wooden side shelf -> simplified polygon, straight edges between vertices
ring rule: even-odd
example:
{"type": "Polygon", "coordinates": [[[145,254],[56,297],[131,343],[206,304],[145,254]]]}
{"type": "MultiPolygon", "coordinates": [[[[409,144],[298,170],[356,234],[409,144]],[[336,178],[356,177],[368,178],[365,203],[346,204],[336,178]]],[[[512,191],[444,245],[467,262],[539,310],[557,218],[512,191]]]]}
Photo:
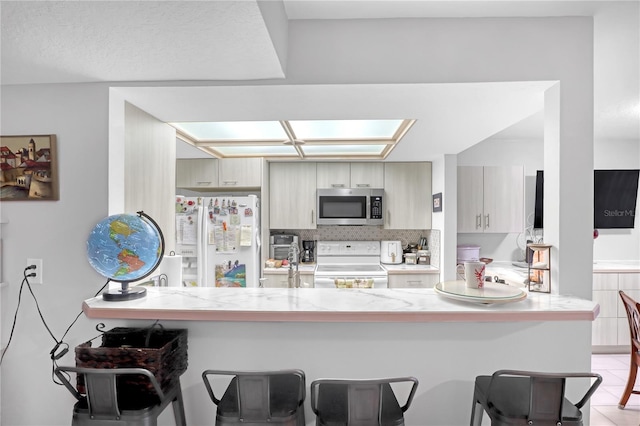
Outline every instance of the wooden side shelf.
{"type": "Polygon", "coordinates": [[[551,276],[550,272],[551,268],[551,245],[541,244],[527,244],[527,248],[533,251],[532,258],[528,265],[528,288],[530,292],[536,292],[551,293],[551,276]]]}

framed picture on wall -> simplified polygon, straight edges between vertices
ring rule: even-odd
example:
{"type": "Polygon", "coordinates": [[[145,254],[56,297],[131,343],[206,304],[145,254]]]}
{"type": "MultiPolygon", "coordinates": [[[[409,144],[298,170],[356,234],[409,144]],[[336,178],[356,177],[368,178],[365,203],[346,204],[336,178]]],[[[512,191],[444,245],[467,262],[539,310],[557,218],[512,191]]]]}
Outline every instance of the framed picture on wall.
{"type": "Polygon", "coordinates": [[[56,135],[23,135],[19,136],[0,136],[0,201],[59,200],[59,195],[57,162],[56,135]]]}
{"type": "Polygon", "coordinates": [[[441,212],[442,210],[442,193],[436,193],[438,194],[433,194],[433,202],[432,211],[435,212],[441,212]]]}

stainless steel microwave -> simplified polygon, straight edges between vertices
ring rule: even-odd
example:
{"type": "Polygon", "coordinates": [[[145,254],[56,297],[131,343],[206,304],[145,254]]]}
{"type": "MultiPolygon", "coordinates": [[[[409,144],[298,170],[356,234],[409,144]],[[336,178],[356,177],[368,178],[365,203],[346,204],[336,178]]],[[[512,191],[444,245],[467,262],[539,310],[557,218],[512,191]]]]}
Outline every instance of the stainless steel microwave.
{"type": "Polygon", "coordinates": [[[317,189],[317,214],[316,221],[317,225],[383,225],[383,209],[384,189],[358,188],[326,188],[328,189],[317,189]]]}

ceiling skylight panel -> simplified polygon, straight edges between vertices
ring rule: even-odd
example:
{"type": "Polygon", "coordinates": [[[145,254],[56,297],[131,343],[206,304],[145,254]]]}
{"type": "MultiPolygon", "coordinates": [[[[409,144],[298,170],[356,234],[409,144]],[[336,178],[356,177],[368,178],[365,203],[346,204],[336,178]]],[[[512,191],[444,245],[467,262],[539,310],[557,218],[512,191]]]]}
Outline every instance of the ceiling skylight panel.
{"type": "Polygon", "coordinates": [[[392,137],[404,120],[295,120],[289,122],[297,138],[304,140],[323,139],[388,139],[392,137]]]}
{"type": "Polygon", "coordinates": [[[311,156],[324,156],[322,155],[333,156],[340,155],[351,156],[355,155],[362,156],[376,156],[381,155],[387,144],[363,144],[347,145],[343,144],[339,145],[335,144],[329,144],[327,145],[304,145],[303,149],[305,154],[311,156]]]}
{"type": "Polygon", "coordinates": [[[211,146],[216,151],[225,156],[261,157],[284,156],[298,157],[298,153],[293,146],[283,145],[230,145],[228,146],[222,145],[211,146]]]}
{"type": "Polygon", "coordinates": [[[277,121],[239,121],[235,122],[193,122],[171,123],[177,129],[182,132],[197,140],[239,140],[243,141],[254,140],[283,140],[287,139],[287,135],[280,123],[277,121]]]}

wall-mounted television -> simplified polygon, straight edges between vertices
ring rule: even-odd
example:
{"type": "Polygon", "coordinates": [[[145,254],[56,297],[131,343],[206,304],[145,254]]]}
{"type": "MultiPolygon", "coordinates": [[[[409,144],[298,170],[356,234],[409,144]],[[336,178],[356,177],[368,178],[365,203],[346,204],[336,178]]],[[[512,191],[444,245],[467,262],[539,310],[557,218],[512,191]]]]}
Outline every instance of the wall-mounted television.
{"type": "Polygon", "coordinates": [[[533,229],[543,229],[543,197],[544,179],[544,175],[542,170],[538,170],[536,173],[535,198],[534,215],[534,220],[533,229]]]}
{"type": "Polygon", "coordinates": [[[638,189],[639,170],[594,170],[594,229],[615,229],[634,228],[634,223],[638,189]]]}
{"type": "MultiPolygon", "coordinates": [[[[634,169],[620,169],[616,170],[594,170],[594,229],[617,229],[634,228],[640,170],[634,169]]],[[[543,171],[538,170],[536,174],[536,187],[534,209],[534,229],[543,229],[543,196],[544,176],[543,171]]]]}

